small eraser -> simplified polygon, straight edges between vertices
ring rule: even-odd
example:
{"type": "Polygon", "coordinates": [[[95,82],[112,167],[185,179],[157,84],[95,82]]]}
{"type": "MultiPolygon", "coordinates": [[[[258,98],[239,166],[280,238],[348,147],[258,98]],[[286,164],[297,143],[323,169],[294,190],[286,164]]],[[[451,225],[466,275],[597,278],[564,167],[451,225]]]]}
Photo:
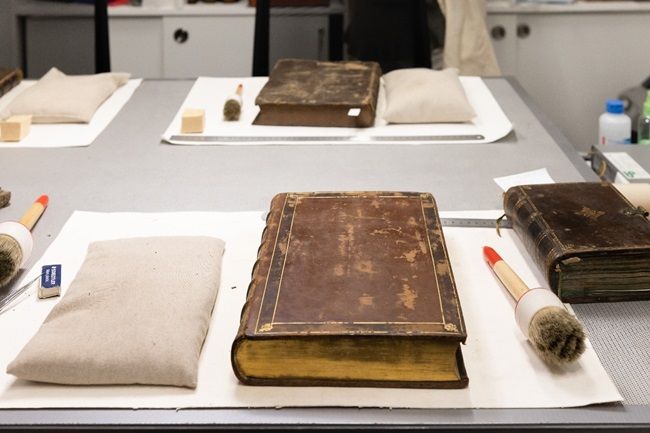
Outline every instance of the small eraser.
{"type": "Polygon", "coordinates": [[[61,285],[61,271],[62,267],[59,263],[55,265],[48,265],[42,266],[42,270],[38,292],[38,298],[43,299],[58,296],[60,295],[61,285]]]}
{"type": "Polygon", "coordinates": [[[205,109],[198,109],[188,108],[183,111],[182,118],[181,133],[199,133],[203,132],[205,123],[205,109]]]}
{"type": "Polygon", "coordinates": [[[32,121],[32,115],[14,115],[0,122],[0,140],[5,141],[19,141],[29,134],[30,128],[32,121]]]}

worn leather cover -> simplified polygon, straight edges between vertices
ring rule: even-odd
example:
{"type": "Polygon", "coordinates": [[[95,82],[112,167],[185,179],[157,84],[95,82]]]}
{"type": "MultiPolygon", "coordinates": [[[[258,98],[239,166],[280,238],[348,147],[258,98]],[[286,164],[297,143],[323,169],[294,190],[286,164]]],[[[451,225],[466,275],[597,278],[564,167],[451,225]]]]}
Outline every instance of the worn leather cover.
{"type": "MultiPolygon", "coordinates": [[[[259,258],[254,269],[237,339],[297,338],[318,335],[325,339],[340,336],[390,336],[394,338],[464,342],[466,338],[465,326],[435,202],[431,194],[411,192],[334,192],[330,193],[282,193],[274,197],[259,251],[259,258]]],[[[459,387],[466,386],[467,380],[459,347],[457,354],[458,368],[464,379],[457,382],[430,384],[366,383],[344,378],[340,382],[350,386],[370,386],[459,387]]],[[[332,385],[327,383],[296,380],[279,383],[261,380],[247,380],[240,376],[240,380],[253,384],[332,385]]]]}
{"type": "Polygon", "coordinates": [[[644,215],[645,210],[635,207],[610,183],[562,183],[558,184],[517,186],[509,189],[504,195],[504,209],[516,232],[539,267],[545,275],[552,290],[565,302],[581,302],[650,299],[650,222],[644,215]],[[575,287],[570,290],[565,287],[568,281],[575,287]],[[593,263],[590,267],[580,266],[585,262],[593,263]]]}
{"type": "Polygon", "coordinates": [[[379,64],[374,62],[345,61],[337,62],[328,62],[300,59],[282,59],[275,64],[268,81],[257,96],[256,103],[261,109],[253,124],[263,125],[338,127],[369,127],[374,125],[381,72],[379,64]],[[360,109],[357,116],[348,115],[351,109],[360,109]]]}
{"type": "Polygon", "coordinates": [[[19,69],[12,69],[0,68],[0,96],[1,96],[7,93],[21,82],[23,78],[23,72],[19,69]]]}

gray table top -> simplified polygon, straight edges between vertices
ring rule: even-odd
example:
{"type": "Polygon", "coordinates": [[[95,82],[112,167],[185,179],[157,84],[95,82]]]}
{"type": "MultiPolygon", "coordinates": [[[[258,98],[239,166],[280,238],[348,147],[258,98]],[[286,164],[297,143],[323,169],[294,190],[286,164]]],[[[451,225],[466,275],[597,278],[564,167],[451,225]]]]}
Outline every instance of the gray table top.
{"type": "MultiPolygon", "coordinates": [[[[50,207],[34,231],[35,249],[27,267],[33,266],[74,210],[101,211],[233,211],[266,209],[273,195],[280,191],[341,190],[411,190],[432,192],[441,210],[501,209],[501,192],[492,178],[545,167],[556,181],[598,180],[567,141],[534,106],[515,81],[504,79],[486,79],[487,84],[514,125],[514,132],[494,144],[373,145],[309,146],[173,146],[160,143],[160,138],[191,86],[191,81],[144,81],[127,105],[90,147],[55,149],[0,149],[0,186],[12,192],[12,206],[0,210],[0,220],[16,219],[40,193],[50,195],[50,207]]],[[[649,382],[650,351],[646,345],[640,351],[622,350],[608,338],[607,326],[615,320],[620,328],[628,310],[626,304],[605,304],[576,309],[587,327],[593,344],[623,395],[633,397],[632,403],[575,409],[533,410],[493,410],[261,409],[161,410],[0,410],[0,426],[23,425],[108,425],[145,427],[152,425],[181,426],[189,424],[211,428],[261,425],[360,426],[395,425],[439,427],[492,425],[544,426],[650,425],[650,396],[640,397],[636,379],[616,373],[618,363],[641,364],[625,373],[638,374],[643,382],[649,382]]],[[[643,317],[650,309],[649,303],[639,303],[628,326],[650,327],[643,317]]],[[[631,338],[629,330],[616,338],[631,338]]]]}

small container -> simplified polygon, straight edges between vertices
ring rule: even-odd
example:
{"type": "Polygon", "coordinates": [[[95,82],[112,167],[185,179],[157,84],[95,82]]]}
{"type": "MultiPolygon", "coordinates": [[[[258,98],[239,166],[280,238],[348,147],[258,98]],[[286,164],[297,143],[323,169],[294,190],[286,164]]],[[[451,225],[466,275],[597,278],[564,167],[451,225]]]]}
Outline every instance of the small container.
{"type": "Polygon", "coordinates": [[[622,100],[615,99],[611,99],[606,101],[606,112],[599,117],[599,145],[616,144],[631,144],[631,118],[624,113],[624,104],[622,100]]]}
{"type": "Polygon", "coordinates": [[[640,115],[638,121],[637,135],[638,139],[637,140],[638,144],[650,145],[650,89],[647,93],[646,99],[644,103],[643,110],[640,115]]]}

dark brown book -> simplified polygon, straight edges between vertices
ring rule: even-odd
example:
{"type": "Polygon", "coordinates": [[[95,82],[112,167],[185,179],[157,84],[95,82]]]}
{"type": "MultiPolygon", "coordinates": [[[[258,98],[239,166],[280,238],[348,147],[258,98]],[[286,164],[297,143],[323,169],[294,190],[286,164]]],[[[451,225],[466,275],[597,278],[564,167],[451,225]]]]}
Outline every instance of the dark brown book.
{"type": "Polygon", "coordinates": [[[235,373],[241,382],[252,385],[408,387],[421,388],[462,388],[468,384],[460,348],[466,337],[461,309],[434,199],[427,193],[367,192],[345,193],[282,193],[273,198],[242,316],[240,328],[232,347],[232,362],[235,373]]]}
{"type": "Polygon", "coordinates": [[[545,275],[551,289],[565,302],[587,302],[650,299],[650,224],[644,209],[635,207],[610,183],[565,183],[560,184],[516,186],[509,189],[504,196],[504,209],[516,232],[540,269],[545,275]]]}
{"type": "Polygon", "coordinates": [[[21,82],[23,78],[23,72],[19,69],[12,69],[0,68],[0,97],[7,93],[21,82]]]}
{"type": "Polygon", "coordinates": [[[268,81],[257,96],[255,104],[260,107],[260,111],[253,124],[261,125],[344,127],[369,127],[374,125],[381,72],[379,64],[374,62],[343,61],[339,62],[327,62],[299,59],[282,59],[275,64],[268,81]]]}

